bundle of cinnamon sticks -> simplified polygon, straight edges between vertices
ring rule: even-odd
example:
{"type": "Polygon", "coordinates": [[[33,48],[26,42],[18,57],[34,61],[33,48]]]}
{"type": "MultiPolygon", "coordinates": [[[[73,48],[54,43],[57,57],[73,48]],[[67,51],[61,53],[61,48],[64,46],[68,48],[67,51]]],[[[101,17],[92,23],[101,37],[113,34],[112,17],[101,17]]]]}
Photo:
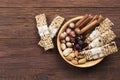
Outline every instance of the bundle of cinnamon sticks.
{"type": "Polygon", "coordinates": [[[101,15],[97,15],[93,16],[90,14],[85,14],[82,19],[81,19],[76,23],[76,27],[74,28],[79,28],[80,30],[80,34],[81,34],[93,27],[94,27],[100,24],[103,20],[103,16],[101,15]]]}

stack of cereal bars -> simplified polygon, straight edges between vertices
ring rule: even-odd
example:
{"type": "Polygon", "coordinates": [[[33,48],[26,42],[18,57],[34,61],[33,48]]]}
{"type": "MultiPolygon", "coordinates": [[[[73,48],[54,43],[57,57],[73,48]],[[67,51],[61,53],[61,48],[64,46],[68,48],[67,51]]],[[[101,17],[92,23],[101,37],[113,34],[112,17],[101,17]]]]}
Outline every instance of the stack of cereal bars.
{"type": "Polygon", "coordinates": [[[94,29],[96,30],[93,30],[91,34],[86,38],[85,42],[88,43],[87,49],[86,49],[79,53],[82,55],[84,55],[84,57],[88,60],[92,60],[104,57],[110,55],[108,54],[112,54],[118,51],[118,49],[115,42],[113,41],[116,37],[115,33],[111,30],[111,26],[115,25],[109,20],[111,19],[106,18],[99,26],[94,29]]]}
{"type": "Polygon", "coordinates": [[[38,15],[34,18],[36,18],[37,25],[38,33],[41,39],[40,40],[38,44],[39,45],[45,49],[46,50],[48,50],[54,48],[54,45],[52,40],[56,34],[58,30],[62,24],[64,20],[64,18],[60,16],[55,17],[48,28],[47,23],[47,22],[45,14],[41,14],[39,15],[38,15]]]}

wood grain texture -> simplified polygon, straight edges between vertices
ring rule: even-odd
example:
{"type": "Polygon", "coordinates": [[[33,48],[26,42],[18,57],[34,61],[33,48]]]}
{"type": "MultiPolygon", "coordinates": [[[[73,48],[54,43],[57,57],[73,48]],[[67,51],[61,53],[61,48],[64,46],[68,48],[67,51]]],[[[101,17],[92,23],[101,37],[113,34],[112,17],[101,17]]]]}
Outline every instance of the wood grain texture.
{"type": "Polygon", "coordinates": [[[35,19],[35,15],[42,13],[46,13],[47,16],[48,26],[52,20],[57,14],[62,16],[66,18],[66,21],[70,19],[71,18],[76,17],[82,15],[84,15],[86,13],[90,13],[94,15],[95,14],[101,14],[106,17],[110,18],[115,25],[113,28],[113,29],[117,35],[118,36],[120,36],[118,32],[119,32],[120,29],[119,29],[120,9],[120,8],[76,8],[78,9],[74,8],[0,8],[0,38],[38,38],[37,30],[36,25],[35,19]],[[8,33],[5,33],[6,32],[8,33]]]}
{"type": "MultiPolygon", "coordinates": [[[[62,80],[60,79],[67,80],[65,79],[73,80],[82,79],[87,80],[88,78],[91,80],[101,80],[101,76],[105,78],[105,80],[109,79],[118,80],[119,78],[119,74],[120,70],[118,69],[120,66],[117,61],[119,61],[120,59],[120,57],[119,52],[115,54],[109,56],[105,58],[102,62],[95,66],[90,68],[82,69],[77,68],[70,65],[63,60],[60,56],[57,50],[57,49],[52,50],[45,52],[44,52],[42,48],[37,46],[37,41],[38,43],[39,39],[1,39],[0,42],[0,73],[1,79],[5,80],[9,79],[12,80],[24,80],[25,77],[25,80],[36,80],[36,79],[33,78],[38,78],[37,80],[44,80],[43,78],[49,77],[48,78],[48,80],[62,80]],[[95,75],[97,76],[94,76],[95,75]],[[117,77],[114,77],[115,76],[117,77]]],[[[119,48],[120,48],[119,44],[120,46],[119,38],[116,39],[116,40],[118,47],[119,48]]],[[[56,41],[55,39],[54,43],[56,41]]]]}
{"type": "Polygon", "coordinates": [[[107,57],[101,62],[97,65],[93,67],[84,69],[77,68],[70,65],[63,60],[59,54],[57,49],[56,40],[56,36],[54,40],[53,40],[55,45],[55,49],[51,50],[45,52],[44,49],[38,46],[39,37],[37,33],[36,23],[34,18],[36,14],[45,13],[47,16],[47,20],[49,25],[50,23],[56,15],[60,15],[66,18],[66,21],[70,19],[71,18],[78,16],[83,15],[86,13],[97,14],[101,14],[106,17],[110,18],[115,25],[112,30],[116,33],[117,37],[115,40],[119,50],[120,48],[120,29],[119,25],[120,19],[120,1],[118,0],[65,0],[14,0],[0,0],[0,80],[120,80],[119,73],[120,75],[120,69],[119,71],[120,63],[120,50],[115,54],[111,55],[107,57]]]}
{"type": "Polygon", "coordinates": [[[0,7],[120,7],[120,1],[118,0],[110,0],[112,1],[106,0],[18,0],[20,1],[14,0],[0,0],[0,7]]]}

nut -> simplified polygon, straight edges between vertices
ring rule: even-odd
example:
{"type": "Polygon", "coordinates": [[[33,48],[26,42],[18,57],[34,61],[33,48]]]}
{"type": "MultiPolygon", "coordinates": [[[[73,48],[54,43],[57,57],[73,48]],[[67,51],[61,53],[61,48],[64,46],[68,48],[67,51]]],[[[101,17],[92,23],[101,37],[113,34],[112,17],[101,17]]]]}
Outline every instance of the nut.
{"type": "Polygon", "coordinates": [[[65,32],[63,32],[66,37],[67,35],[67,33],[65,32]]]}
{"type": "Polygon", "coordinates": [[[69,55],[66,57],[65,58],[70,61],[74,58],[72,56],[69,55]]]}
{"type": "Polygon", "coordinates": [[[61,43],[66,43],[66,41],[65,40],[61,40],[61,43]]]}
{"type": "Polygon", "coordinates": [[[80,34],[80,30],[81,29],[77,28],[75,29],[75,33],[79,35],[80,34]]]}
{"type": "Polygon", "coordinates": [[[75,55],[76,54],[72,53],[68,55],[72,57],[73,57],[74,59],[75,55]]]}
{"type": "Polygon", "coordinates": [[[78,59],[79,58],[75,57],[75,60],[78,61],[78,59]]]}
{"type": "Polygon", "coordinates": [[[74,28],[75,26],[75,24],[73,22],[69,24],[70,29],[71,28],[74,28]]]}
{"type": "Polygon", "coordinates": [[[74,31],[71,31],[70,34],[70,36],[75,37],[76,36],[74,31]]]}
{"type": "Polygon", "coordinates": [[[77,58],[78,55],[78,51],[76,49],[74,53],[77,58]]]}
{"type": "Polygon", "coordinates": [[[71,60],[72,63],[76,65],[79,63],[77,61],[73,59],[74,60],[71,60]]]}
{"type": "Polygon", "coordinates": [[[66,41],[70,41],[70,37],[68,35],[65,39],[66,41]]]}
{"type": "Polygon", "coordinates": [[[60,39],[63,39],[67,36],[63,33],[60,34],[60,39]]]}
{"type": "Polygon", "coordinates": [[[64,57],[65,56],[67,56],[74,50],[72,48],[66,48],[63,52],[64,57]]]}
{"type": "Polygon", "coordinates": [[[77,63],[82,64],[86,62],[86,58],[84,58],[77,61],[79,62],[77,63]]]}
{"type": "Polygon", "coordinates": [[[61,49],[64,50],[66,49],[66,46],[63,42],[61,45],[61,49]]]}
{"type": "Polygon", "coordinates": [[[69,49],[70,48],[72,47],[72,43],[71,42],[67,42],[66,45],[69,49]]]}
{"type": "Polygon", "coordinates": [[[69,29],[68,27],[66,30],[66,34],[67,32],[69,34],[71,31],[70,27],[69,29]]]}
{"type": "Polygon", "coordinates": [[[78,55],[77,58],[80,59],[84,58],[84,56],[80,55],[78,55]]]}
{"type": "Polygon", "coordinates": [[[71,37],[70,36],[70,41],[73,42],[75,42],[75,38],[71,37]]]}

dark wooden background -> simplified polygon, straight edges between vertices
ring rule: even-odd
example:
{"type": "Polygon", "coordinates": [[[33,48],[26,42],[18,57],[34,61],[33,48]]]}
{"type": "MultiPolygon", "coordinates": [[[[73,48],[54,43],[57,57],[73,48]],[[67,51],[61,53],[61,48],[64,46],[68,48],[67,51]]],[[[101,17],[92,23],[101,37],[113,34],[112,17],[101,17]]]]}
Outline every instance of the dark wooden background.
{"type": "Polygon", "coordinates": [[[39,40],[39,37],[37,33],[35,18],[34,19],[35,15],[42,13],[46,13],[48,21],[48,25],[56,15],[60,15],[66,18],[66,21],[72,18],[80,15],[84,15],[86,13],[97,14],[101,14],[106,17],[110,18],[115,25],[112,30],[116,33],[117,37],[115,40],[119,50],[120,48],[120,0],[0,0],[0,80],[120,80],[120,51],[117,53],[109,56],[105,58],[102,62],[95,66],[90,68],[82,69],[74,67],[65,62],[60,56],[57,49],[56,42],[56,38],[54,39],[55,45],[55,49],[46,52],[40,47],[37,44],[39,40]]]}

